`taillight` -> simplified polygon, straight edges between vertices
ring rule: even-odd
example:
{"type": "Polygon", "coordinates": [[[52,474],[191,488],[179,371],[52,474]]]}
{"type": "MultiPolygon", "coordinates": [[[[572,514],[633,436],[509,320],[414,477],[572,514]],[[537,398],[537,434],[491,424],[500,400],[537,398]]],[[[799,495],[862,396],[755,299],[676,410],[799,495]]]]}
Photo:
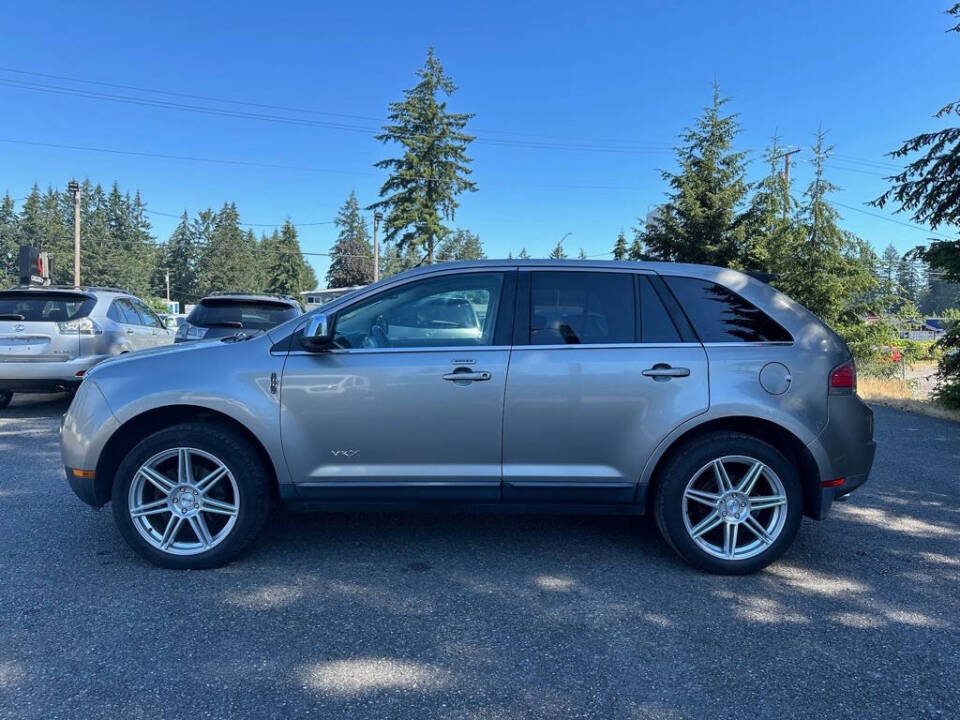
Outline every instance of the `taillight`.
{"type": "Polygon", "coordinates": [[[852,391],[856,389],[856,376],[855,361],[852,359],[833,369],[830,375],[830,381],[829,386],[831,392],[848,390],[852,391]]]}

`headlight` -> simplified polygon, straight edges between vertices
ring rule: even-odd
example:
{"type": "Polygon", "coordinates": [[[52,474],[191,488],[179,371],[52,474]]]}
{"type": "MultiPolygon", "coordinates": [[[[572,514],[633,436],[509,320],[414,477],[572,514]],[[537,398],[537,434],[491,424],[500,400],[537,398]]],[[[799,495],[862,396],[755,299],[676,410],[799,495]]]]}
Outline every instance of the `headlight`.
{"type": "Polygon", "coordinates": [[[203,339],[208,331],[208,328],[194,326],[187,322],[183,321],[179,326],[176,332],[176,338],[181,339],[203,339]]]}
{"type": "Polygon", "coordinates": [[[98,335],[102,334],[102,328],[95,322],[88,317],[84,317],[78,319],[60,322],[56,323],[61,334],[72,335],[98,335]]]}

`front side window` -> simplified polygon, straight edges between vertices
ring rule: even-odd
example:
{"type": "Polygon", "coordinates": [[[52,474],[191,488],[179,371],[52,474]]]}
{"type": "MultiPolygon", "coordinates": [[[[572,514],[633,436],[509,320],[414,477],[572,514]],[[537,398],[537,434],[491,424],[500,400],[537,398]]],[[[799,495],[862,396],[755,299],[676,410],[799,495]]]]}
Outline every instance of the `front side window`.
{"type": "Polygon", "coordinates": [[[792,342],[792,338],[786,330],[757,307],[726,287],[701,279],[668,276],[664,279],[691,322],[703,343],[722,342],[792,342]]]}
{"type": "Polygon", "coordinates": [[[494,329],[503,281],[503,273],[485,272],[457,274],[413,282],[388,290],[348,308],[337,316],[334,344],[343,349],[368,348],[401,348],[493,345],[494,329]]]}
{"type": "Polygon", "coordinates": [[[636,343],[636,307],[633,275],[627,273],[582,272],[532,272],[531,285],[531,310],[530,345],[636,343]]]}
{"type": "Polygon", "coordinates": [[[158,317],[141,301],[135,299],[131,301],[138,314],[140,324],[150,327],[159,328],[164,327],[158,317]]]}

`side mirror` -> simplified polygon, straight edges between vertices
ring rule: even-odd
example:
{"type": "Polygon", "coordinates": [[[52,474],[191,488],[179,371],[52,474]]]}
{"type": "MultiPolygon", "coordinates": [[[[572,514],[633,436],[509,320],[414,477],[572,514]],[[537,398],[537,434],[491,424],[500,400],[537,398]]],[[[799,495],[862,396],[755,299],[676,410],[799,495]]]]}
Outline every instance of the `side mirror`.
{"type": "Polygon", "coordinates": [[[319,351],[324,349],[332,343],[334,334],[334,325],[333,318],[323,313],[313,314],[308,323],[304,329],[301,341],[303,345],[307,350],[314,351],[319,351]]]}

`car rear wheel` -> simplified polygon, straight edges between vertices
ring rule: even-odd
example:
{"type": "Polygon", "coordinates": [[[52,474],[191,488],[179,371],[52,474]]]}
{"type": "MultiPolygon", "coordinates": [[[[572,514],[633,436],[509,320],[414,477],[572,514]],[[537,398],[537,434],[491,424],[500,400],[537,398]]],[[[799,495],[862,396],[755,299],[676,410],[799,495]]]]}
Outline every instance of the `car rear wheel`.
{"type": "Polygon", "coordinates": [[[134,550],[152,563],[168,568],[189,569],[220,566],[235,558],[254,538],[263,526],[270,509],[269,476],[262,460],[240,437],[217,425],[190,423],[161,430],[144,439],[129,452],[120,465],[112,491],[113,515],[121,533],[134,550]]]}
{"type": "Polygon", "coordinates": [[[777,449],[762,440],[742,433],[718,433],[699,438],[672,455],[657,482],[654,498],[654,513],[659,529],[669,544],[687,561],[705,571],[721,574],[744,574],[762,569],[781,556],[796,536],[802,517],[802,489],[796,469],[777,449]]]}
{"type": "Polygon", "coordinates": [[[9,391],[0,391],[0,409],[6,408],[10,403],[12,399],[13,393],[9,391]]]}

